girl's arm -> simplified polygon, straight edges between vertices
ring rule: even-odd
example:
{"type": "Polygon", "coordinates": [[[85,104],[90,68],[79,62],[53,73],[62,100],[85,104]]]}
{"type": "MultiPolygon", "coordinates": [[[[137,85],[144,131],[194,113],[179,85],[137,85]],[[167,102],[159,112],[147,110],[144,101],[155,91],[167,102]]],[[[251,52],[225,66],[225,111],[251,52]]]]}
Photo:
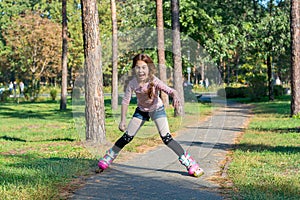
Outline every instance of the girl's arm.
{"type": "Polygon", "coordinates": [[[156,85],[157,89],[158,89],[164,92],[170,96],[172,96],[173,100],[173,107],[175,108],[179,108],[177,107],[181,106],[181,102],[177,91],[174,89],[168,86],[160,80],[161,79],[156,78],[156,85]]]}
{"type": "Polygon", "coordinates": [[[122,101],[121,112],[121,120],[119,124],[119,130],[121,131],[125,131],[126,129],[126,119],[128,107],[129,104],[131,99],[132,91],[131,82],[129,82],[128,86],[126,88],[124,96],[122,101]]]}
{"type": "Polygon", "coordinates": [[[125,131],[126,129],[126,118],[127,114],[128,106],[127,104],[122,104],[121,109],[121,120],[119,124],[119,130],[121,131],[125,131]]]}

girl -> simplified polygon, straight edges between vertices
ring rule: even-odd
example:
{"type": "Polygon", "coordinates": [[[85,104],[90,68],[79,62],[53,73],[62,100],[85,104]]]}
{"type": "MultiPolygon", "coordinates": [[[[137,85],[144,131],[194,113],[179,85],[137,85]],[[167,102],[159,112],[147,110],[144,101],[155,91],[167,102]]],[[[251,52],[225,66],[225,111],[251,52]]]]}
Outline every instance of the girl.
{"type": "Polygon", "coordinates": [[[154,75],[155,71],[155,66],[151,58],[144,54],[138,54],[133,59],[132,69],[135,76],[128,84],[125,90],[125,94],[122,101],[121,114],[121,121],[119,124],[119,129],[124,132],[124,135],[118,139],[112,148],[107,151],[103,158],[100,159],[98,165],[101,170],[105,170],[111,164],[123,147],[129,143],[134,137],[143,124],[150,119],[154,121],[163,142],[179,156],[179,160],[187,169],[189,174],[198,177],[203,175],[203,171],[196,162],[182,147],[179,143],[174,140],[170,134],[170,132],[167,118],[163,103],[159,95],[160,90],[173,97],[173,106],[180,109],[180,100],[175,90],[169,87],[154,75]],[[137,98],[137,107],[130,122],[126,130],[126,115],[131,96],[134,91],[137,98]]]}

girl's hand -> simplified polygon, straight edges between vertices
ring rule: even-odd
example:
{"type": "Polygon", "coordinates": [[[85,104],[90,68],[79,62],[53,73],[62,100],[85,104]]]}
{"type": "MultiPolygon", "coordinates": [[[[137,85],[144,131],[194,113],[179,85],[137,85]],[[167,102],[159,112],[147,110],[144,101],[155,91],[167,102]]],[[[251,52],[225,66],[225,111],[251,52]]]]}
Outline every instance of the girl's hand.
{"type": "Polygon", "coordinates": [[[178,108],[182,105],[181,104],[180,100],[176,91],[173,93],[173,100],[172,104],[174,108],[178,108]]]}
{"type": "Polygon", "coordinates": [[[123,132],[126,130],[126,122],[122,121],[119,123],[119,130],[123,132]]]}
{"type": "Polygon", "coordinates": [[[173,101],[172,105],[173,105],[174,108],[176,108],[180,106],[180,102],[178,98],[174,98],[173,101]]]}

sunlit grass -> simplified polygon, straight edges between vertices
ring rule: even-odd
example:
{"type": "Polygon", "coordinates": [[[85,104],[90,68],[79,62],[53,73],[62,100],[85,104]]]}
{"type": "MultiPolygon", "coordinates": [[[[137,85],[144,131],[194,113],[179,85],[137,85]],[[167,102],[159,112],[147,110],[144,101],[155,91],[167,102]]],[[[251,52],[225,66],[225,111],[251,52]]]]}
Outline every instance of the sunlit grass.
{"type": "Polygon", "coordinates": [[[300,120],[289,117],[289,101],[276,101],[274,102],[263,102],[255,104],[254,115],[249,126],[233,154],[233,161],[230,165],[229,170],[229,177],[233,180],[235,193],[233,198],[240,199],[290,199],[300,199],[300,120]]]}
{"type": "MultiPolygon", "coordinates": [[[[15,102],[0,104],[0,184],[0,199],[8,200],[11,199],[62,199],[66,197],[60,195],[77,186],[71,183],[82,177],[94,173],[97,162],[94,155],[82,144],[80,134],[75,125],[76,122],[73,116],[71,101],[68,102],[68,110],[64,111],[59,111],[59,102],[53,101],[46,101],[37,103],[15,102]]],[[[138,152],[142,152],[149,147],[152,147],[162,143],[158,133],[153,122],[148,122],[141,130],[133,141],[125,147],[124,151],[138,152]]],[[[111,111],[109,102],[106,99],[106,139],[112,143],[123,134],[118,128],[120,113],[111,111]]],[[[192,104],[187,103],[186,106],[187,117],[191,120],[199,120],[206,115],[210,114],[213,111],[209,104],[196,103],[192,104]],[[200,117],[198,111],[201,111],[200,117]]],[[[173,117],[173,109],[171,107],[167,109],[171,131],[174,132],[184,126],[183,121],[189,121],[173,117]]],[[[127,123],[129,121],[136,106],[134,104],[129,107],[127,123]]],[[[81,104],[79,110],[84,111],[84,104],[81,104]]],[[[83,121],[85,116],[79,115],[83,121]]]]}

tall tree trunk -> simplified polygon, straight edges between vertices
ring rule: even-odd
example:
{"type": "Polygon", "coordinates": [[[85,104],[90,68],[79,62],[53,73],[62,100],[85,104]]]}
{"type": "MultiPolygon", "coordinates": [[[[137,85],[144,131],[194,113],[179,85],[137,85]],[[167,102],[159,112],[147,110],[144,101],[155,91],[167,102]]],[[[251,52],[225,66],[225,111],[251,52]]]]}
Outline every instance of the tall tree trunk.
{"type": "MultiPolygon", "coordinates": [[[[272,67],[273,57],[271,58],[271,54],[273,55],[273,49],[272,44],[269,44],[268,50],[267,61],[268,80],[268,92],[269,100],[272,101],[274,100],[274,96],[273,77],[273,72],[272,67]]],[[[269,14],[271,18],[273,14],[273,0],[270,0],[269,5],[269,14]]],[[[269,25],[268,37],[270,37],[272,33],[271,33],[272,31],[271,30],[273,25],[271,21],[270,20],[269,25]]]]}
{"type": "MultiPolygon", "coordinates": [[[[158,56],[158,60],[159,76],[161,80],[165,83],[167,83],[167,76],[165,62],[165,56],[164,37],[164,29],[163,10],[163,1],[161,0],[157,0],[156,3],[156,7],[157,27],[157,34],[158,48],[157,52],[158,56]]],[[[163,92],[161,92],[161,97],[163,101],[165,107],[168,107],[169,103],[169,99],[167,94],[163,92]]]]}
{"type": "Polygon", "coordinates": [[[272,101],[274,100],[274,94],[273,79],[272,72],[273,74],[272,69],[271,57],[269,54],[267,57],[267,66],[268,82],[268,92],[269,100],[272,101]]]}
{"type": "Polygon", "coordinates": [[[112,110],[117,110],[118,106],[118,62],[118,49],[117,26],[116,7],[116,5],[115,0],[111,0],[111,9],[112,29],[112,83],[111,94],[112,92],[111,101],[111,106],[112,110]]]}
{"type": "Polygon", "coordinates": [[[182,66],[181,50],[180,31],[179,10],[179,0],[171,0],[172,23],[172,50],[173,54],[174,74],[174,88],[178,93],[182,103],[182,109],[175,109],[174,115],[177,116],[183,116],[184,114],[184,94],[183,87],[182,66]]]}
{"type": "Polygon", "coordinates": [[[291,12],[290,16],[291,20],[291,92],[292,96],[291,103],[291,116],[299,115],[300,113],[300,11],[299,4],[300,4],[299,0],[291,0],[291,12]]]}
{"type": "Polygon", "coordinates": [[[68,50],[67,31],[68,31],[67,26],[67,0],[62,0],[62,74],[61,91],[60,110],[66,110],[67,108],[67,78],[68,74],[67,69],[67,60],[68,62],[67,55],[68,50]]]}
{"type": "Polygon", "coordinates": [[[99,20],[97,4],[97,0],[81,0],[82,8],[82,25],[83,29],[84,51],[85,64],[84,68],[85,74],[85,97],[86,105],[85,109],[86,129],[86,140],[92,142],[96,142],[105,143],[105,110],[104,106],[103,85],[102,61],[101,58],[101,46],[99,32],[99,20]]]}

